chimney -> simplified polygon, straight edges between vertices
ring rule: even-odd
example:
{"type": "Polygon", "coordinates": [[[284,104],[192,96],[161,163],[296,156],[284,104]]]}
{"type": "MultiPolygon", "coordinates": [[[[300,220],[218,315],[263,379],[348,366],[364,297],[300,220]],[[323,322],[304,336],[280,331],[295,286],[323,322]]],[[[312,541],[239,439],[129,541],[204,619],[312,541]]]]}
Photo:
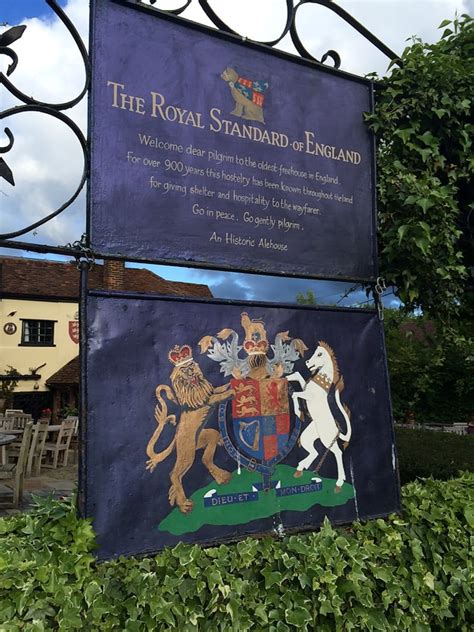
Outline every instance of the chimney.
{"type": "Polygon", "coordinates": [[[115,290],[125,290],[125,266],[123,261],[111,260],[105,260],[104,262],[103,275],[104,289],[115,290]]]}

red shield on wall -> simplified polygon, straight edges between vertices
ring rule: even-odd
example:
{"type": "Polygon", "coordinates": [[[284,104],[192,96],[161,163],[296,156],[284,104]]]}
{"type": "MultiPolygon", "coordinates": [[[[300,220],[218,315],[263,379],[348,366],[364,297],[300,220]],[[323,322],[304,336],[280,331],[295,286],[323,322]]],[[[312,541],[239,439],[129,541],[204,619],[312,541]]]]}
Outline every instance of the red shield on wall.
{"type": "Polygon", "coordinates": [[[77,344],[79,343],[79,321],[77,320],[72,320],[74,321],[69,321],[68,332],[69,330],[69,335],[73,342],[77,344]]]}

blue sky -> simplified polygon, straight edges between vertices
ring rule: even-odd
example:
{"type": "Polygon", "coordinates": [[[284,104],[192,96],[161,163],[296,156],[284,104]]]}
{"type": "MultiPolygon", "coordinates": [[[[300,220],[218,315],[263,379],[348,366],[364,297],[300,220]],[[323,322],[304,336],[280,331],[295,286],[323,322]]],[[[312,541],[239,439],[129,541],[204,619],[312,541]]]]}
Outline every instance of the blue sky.
{"type": "MultiPolygon", "coordinates": [[[[8,155],[8,162],[17,176],[14,189],[3,182],[0,187],[0,203],[2,207],[2,222],[7,230],[14,230],[48,214],[63,203],[76,188],[82,169],[81,157],[75,139],[68,138],[56,123],[39,121],[39,115],[26,115],[14,117],[15,148],[8,155]]],[[[13,77],[19,88],[38,99],[56,102],[68,100],[80,91],[83,79],[81,62],[69,35],[44,0],[0,0],[0,31],[25,21],[28,28],[14,47],[21,60],[13,77]]],[[[313,291],[321,303],[367,306],[365,291],[360,288],[341,299],[351,284],[210,271],[162,266],[147,266],[166,279],[209,284],[215,297],[283,302],[293,302],[299,292],[313,291]]],[[[411,35],[419,35],[426,41],[436,41],[441,36],[437,28],[443,19],[454,17],[455,11],[472,13],[473,0],[336,0],[340,4],[396,52],[401,53],[411,35]]],[[[372,46],[353,38],[338,22],[325,25],[321,21],[323,16],[315,13],[322,7],[307,5],[309,13],[303,13],[302,30],[307,29],[305,43],[315,54],[334,48],[342,55],[342,69],[362,75],[375,70],[381,74],[385,72],[388,60],[372,46]]],[[[256,39],[271,39],[280,27],[284,0],[234,0],[230,2],[213,2],[213,7],[222,12],[222,17],[239,32],[256,39]]],[[[20,239],[32,243],[61,245],[78,240],[85,229],[85,195],[81,194],[78,200],[61,216],[20,239]]],[[[59,0],[87,44],[89,0],[59,0]]],[[[87,107],[85,98],[70,114],[86,132],[87,107]]],[[[194,0],[184,16],[194,20],[206,22],[198,3],[194,0]]],[[[36,256],[31,253],[3,249],[1,255],[36,256]]],[[[182,3],[174,0],[160,0],[157,6],[171,8],[182,3]]],[[[2,94],[2,108],[18,104],[14,99],[2,94]]],[[[387,291],[386,305],[395,304],[393,293],[387,291]]]]}
{"type": "MultiPolygon", "coordinates": [[[[2,0],[0,7],[0,23],[7,22],[9,25],[14,26],[24,19],[46,16],[53,13],[52,12],[43,0],[2,0]]],[[[66,0],[58,0],[58,4],[64,7],[66,4],[66,0]]]]}

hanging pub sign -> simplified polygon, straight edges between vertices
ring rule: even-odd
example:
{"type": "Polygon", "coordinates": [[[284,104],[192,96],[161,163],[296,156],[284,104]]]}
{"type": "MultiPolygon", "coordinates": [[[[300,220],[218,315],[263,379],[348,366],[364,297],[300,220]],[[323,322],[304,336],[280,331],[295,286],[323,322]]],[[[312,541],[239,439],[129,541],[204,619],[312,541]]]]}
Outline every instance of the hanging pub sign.
{"type": "Polygon", "coordinates": [[[327,515],[333,524],[385,515],[399,509],[398,479],[381,322],[373,311],[271,306],[125,295],[91,291],[86,300],[88,340],[86,344],[87,414],[80,493],[84,514],[93,518],[101,558],[153,552],[180,542],[216,543],[264,533],[283,533],[317,527],[327,515]]]}
{"type": "Polygon", "coordinates": [[[375,246],[374,142],[364,121],[364,113],[372,110],[372,87],[369,81],[254,44],[151,9],[114,0],[95,0],[93,4],[91,51],[93,68],[90,104],[91,159],[89,229],[92,248],[99,253],[143,260],[183,262],[224,268],[339,279],[366,279],[376,277],[375,246]]]}

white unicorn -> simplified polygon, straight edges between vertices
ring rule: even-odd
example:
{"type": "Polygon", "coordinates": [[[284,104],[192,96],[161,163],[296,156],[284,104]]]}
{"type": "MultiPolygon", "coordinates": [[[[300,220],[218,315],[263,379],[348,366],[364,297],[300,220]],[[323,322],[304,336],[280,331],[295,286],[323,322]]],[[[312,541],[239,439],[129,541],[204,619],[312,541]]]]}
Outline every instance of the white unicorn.
{"type": "Polygon", "coordinates": [[[334,454],[337,464],[337,479],[335,492],[339,492],[346,479],[342,456],[342,451],[337,442],[338,438],[345,442],[346,448],[352,433],[349,408],[341,406],[340,395],[344,387],[343,379],[340,373],[335,355],[331,347],[324,342],[319,341],[315,353],[305,362],[311,373],[310,379],[306,382],[298,371],[287,376],[287,380],[298,381],[303,390],[292,395],[296,415],[300,416],[300,405],[298,400],[305,400],[311,419],[310,425],[301,433],[300,440],[301,446],[308,452],[308,456],[299,462],[294,477],[301,477],[303,470],[308,469],[317,457],[318,452],[313,445],[318,437],[327,450],[317,468],[318,470],[330,450],[334,454]],[[345,420],[347,429],[345,435],[341,430],[330,409],[328,401],[328,395],[333,383],[335,388],[335,398],[337,405],[345,420]]]}

